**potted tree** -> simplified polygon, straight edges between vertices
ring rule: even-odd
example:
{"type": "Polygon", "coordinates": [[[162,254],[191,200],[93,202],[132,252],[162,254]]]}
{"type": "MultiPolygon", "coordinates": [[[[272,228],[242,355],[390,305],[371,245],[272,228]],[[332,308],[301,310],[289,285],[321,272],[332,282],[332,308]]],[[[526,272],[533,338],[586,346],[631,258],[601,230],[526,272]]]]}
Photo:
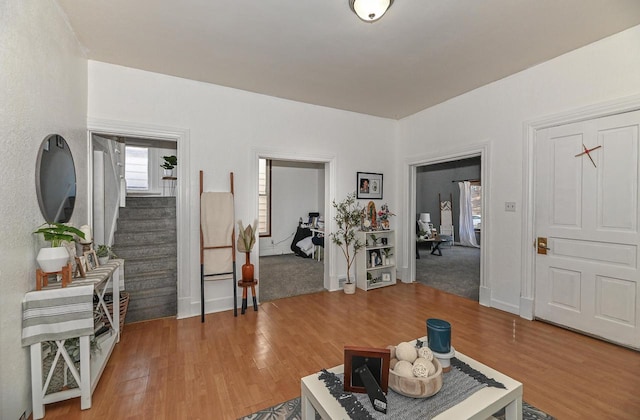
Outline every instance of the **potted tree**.
{"type": "Polygon", "coordinates": [[[364,245],[356,236],[356,230],[361,221],[361,212],[362,210],[356,200],[356,192],[350,194],[342,201],[338,203],[333,200],[333,207],[337,210],[334,219],[337,225],[337,230],[330,234],[332,242],[339,246],[343,253],[347,264],[346,279],[344,286],[344,291],[347,295],[355,293],[355,283],[351,281],[350,269],[355,259],[357,253],[364,245]]]}
{"type": "Polygon", "coordinates": [[[257,219],[253,226],[248,224],[246,228],[243,227],[242,221],[238,221],[239,229],[239,233],[237,241],[237,245],[238,251],[246,253],[246,261],[242,268],[242,281],[247,282],[252,282],[254,279],[254,265],[250,263],[250,254],[256,240],[257,224],[257,219]]]}
{"type": "Polygon", "coordinates": [[[164,161],[161,166],[164,170],[164,176],[171,177],[173,176],[173,170],[177,164],[177,156],[173,155],[169,156],[163,156],[164,161]]]}
{"type": "Polygon", "coordinates": [[[84,238],[85,234],[77,228],[59,223],[53,223],[44,225],[33,233],[43,235],[45,241],[49,241],[51,245],[50,249],[45,247],[40,250],[36,259],[43,272],[50,273],[61,271],[62,267],[67,263],[70,257],[68,250],[63,245],[64,241],[74,242],[76,236],[80,238],[84,238]]]}

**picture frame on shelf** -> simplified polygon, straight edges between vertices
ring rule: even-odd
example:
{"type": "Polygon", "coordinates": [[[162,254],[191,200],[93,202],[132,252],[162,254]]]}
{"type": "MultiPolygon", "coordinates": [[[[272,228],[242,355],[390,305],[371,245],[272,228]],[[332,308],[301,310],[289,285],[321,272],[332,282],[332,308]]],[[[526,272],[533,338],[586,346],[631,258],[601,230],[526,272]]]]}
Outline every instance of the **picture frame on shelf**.
{"type": "Polygon", "coordinates": [[[385,272],[383,273],[382,274],[382,282],[390,282],[391,280],[391,274],[389,272],[385,272]]]}
{"type": "Polygon", "coordinates": [[[95,268],[99,267],[99,262],[96,253],[96,251],[92,249],[92,250],[84,252],[84,256],[86,259],[87,272],[94,270],[95,268]]]}
{"type": "Polygon", "coordinates": [[[379,173],[357,172],[357,199],[383,199],[383,174],[379,173]]]}
{"type": "Polygon", "coordinates": [[[364,365],[368,367],[374,378],[384,393],[388,392],[388,386],[390,359],[390,349],[372,348],[353,346],[344,346],[344,389],[346,392],[367,393],[365,387],[356,370],[364,365]]]}
{"type": "Polygon", "coordinates": [[[82,256],[78,257],[75,257],[76,265],[76,269],[75,276],[78,277],[82,277],[82,278],[86,277],[87,269],[86,261],[86,257],[82,256]]]}

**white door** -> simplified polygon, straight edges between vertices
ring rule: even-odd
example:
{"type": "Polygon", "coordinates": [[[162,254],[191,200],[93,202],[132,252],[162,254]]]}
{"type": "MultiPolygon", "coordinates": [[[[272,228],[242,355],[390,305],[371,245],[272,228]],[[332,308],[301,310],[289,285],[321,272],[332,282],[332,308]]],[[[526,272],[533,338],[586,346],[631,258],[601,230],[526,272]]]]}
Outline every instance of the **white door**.
{"type": "Polygon", "coordinates": [[[545,244],[537,248],[535,270],[535,301],[534,308],[536,317],[631,347],[640,348],[640,273],[638,263],[640,259],[639,208],[639,137],[640,111],[638,111],[540,130],[536,137],[535,222],[538,241],[545,244]],[[575,157],[584,150],[583,145],[589,149],[600,147],[590,152],[593,163],[587,154],[575,157]]]}

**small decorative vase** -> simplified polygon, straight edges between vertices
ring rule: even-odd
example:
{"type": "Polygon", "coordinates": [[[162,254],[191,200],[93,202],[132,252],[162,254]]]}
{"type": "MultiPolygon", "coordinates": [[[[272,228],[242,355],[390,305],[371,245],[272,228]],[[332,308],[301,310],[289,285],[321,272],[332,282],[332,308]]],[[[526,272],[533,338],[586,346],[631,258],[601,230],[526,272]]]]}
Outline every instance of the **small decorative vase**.
{"type": "Polygon", "coordinates": [[[164,176],[167,177],[173,177],[173,169],[164,169],[164,176]]]}
{"type": "Polygon", "coordinates": [[[250,252],[246,252],[246,262],[242,267],[242,281],[247,282],[252,282],[254,279],[254,265],[250,263],[250,252]]]}
{"type": "Polygon", "coordinates": [[[110,259],[110,257],[108,256],[104,257],[98,257],[99,263],[101,265],[107,264],[110,259]]]}
{"type": "Polygon", "coordinates": [[[346,294],[355,294],[355,291],[356,287],[355,283],[347,283],[345,282],[343,287],[345,295],[346,294]]]}
{"type": "Polygon", "coordinates": [[[66,265],[69,259],[69,253],[66,247],[52,247],[50,248],[41,248],[36,259],[43,272],[49,273],[61,271],[62,267],[66,265]]]}

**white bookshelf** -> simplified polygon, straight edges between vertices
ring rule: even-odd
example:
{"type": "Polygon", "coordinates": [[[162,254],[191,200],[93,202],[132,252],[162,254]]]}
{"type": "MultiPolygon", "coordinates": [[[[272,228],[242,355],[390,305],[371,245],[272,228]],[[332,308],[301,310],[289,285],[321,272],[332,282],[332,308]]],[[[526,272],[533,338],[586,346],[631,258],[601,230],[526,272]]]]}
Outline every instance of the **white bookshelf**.
{"type": "Polygon", "coordinates": [[[356,257],[356,286],[364,291],[396,284],[396,257],[395,234],[394,230],[378,230],[374,231],[358,231],[358,239],[365,245],[358,253],[356,257]]]}

